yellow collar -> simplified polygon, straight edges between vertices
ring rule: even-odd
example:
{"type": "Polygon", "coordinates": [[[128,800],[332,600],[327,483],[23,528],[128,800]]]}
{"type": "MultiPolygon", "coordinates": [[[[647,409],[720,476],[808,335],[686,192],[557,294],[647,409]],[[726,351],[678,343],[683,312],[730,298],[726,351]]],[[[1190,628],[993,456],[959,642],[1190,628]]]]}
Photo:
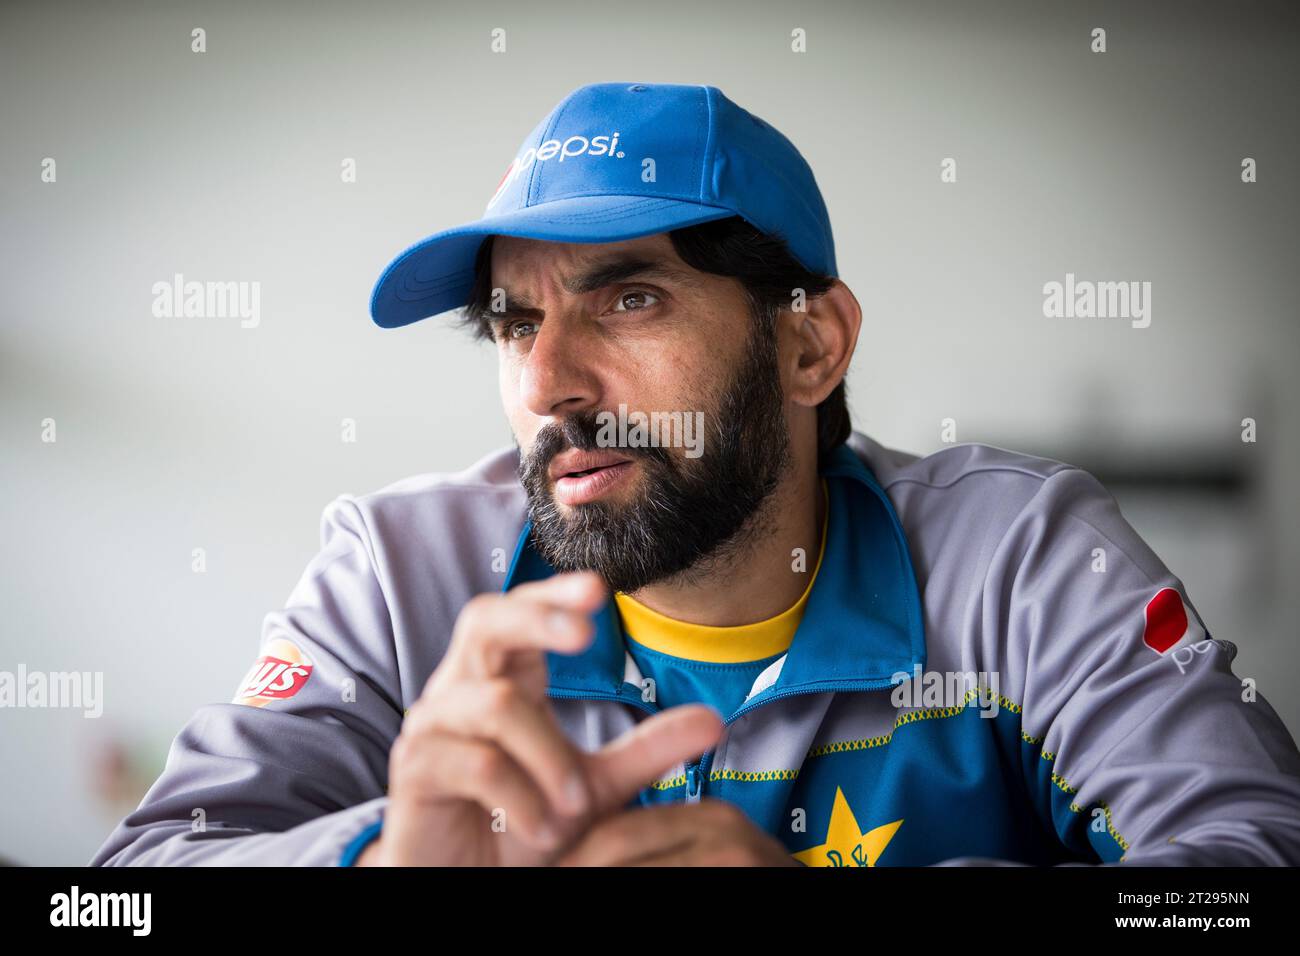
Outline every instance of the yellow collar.
{"type": "Polygon", "coordinates": [[[816,565],[803,594],[795,604],[785,611],[764,621],[736,626],[709,626],[680,621],[660,614],[621,591],[614,595],[625,632],[639,644],[662,654],[698,661],[717,663],[739,663],[764,659],[786,651],[792,642],[817,576],[825,550],[830,503],[829,492],[823,477],[822,486],[826,508],[823,520],[820,546],[816,565]]]}

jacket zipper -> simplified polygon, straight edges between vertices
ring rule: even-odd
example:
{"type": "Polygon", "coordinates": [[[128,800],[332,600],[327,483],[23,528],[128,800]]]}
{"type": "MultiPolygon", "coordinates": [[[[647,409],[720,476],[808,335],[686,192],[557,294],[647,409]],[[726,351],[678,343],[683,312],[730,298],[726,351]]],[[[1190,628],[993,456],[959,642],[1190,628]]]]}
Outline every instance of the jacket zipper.
{"type": "MultiPolygon", "coordinates": [[[[744,704],[734,713],[723,721],[724,730],[740,717],[753,710],[779,699],[808,694],[868,691],[892,687],[894,682],[886,678],[851,682],[833,687],[821,688],[793,688],[768,696],[761,700],[744,704]]],[[[697,803],[703,795],[708,781],[708,772],[716,750],[712,749],[702,753],[700,760],[685,769],[686,791],[684,803],[697,803]]],[[[549,696],[559,699],[582,699],[618,701],[635,706],[649,714],[661,712],[639,698],[620,695],[615,693],[597,694],[569,691],[548,691],[549,696]]]]}
{"type": "MultiPolygon", "coordinates": [[[[807,694],[820,693],[856,692],[882,689],[894,685],[890,679],[881,679],[854,682],[831,688],[807,688],[789,689],[769,696],[761,700],[744,704],[732,715],[723,721],[724,729],[748,712],[780,699],[807,694]]],[[[698,793],[692,798],[689,793],[691,776],[689,769],[687,774],[688,786],[687,802],[697,802],[703,794],[709,778],[708,774],[715,750],[710,750],[705,752],[694,768],[698,776],[698,793]]]]}

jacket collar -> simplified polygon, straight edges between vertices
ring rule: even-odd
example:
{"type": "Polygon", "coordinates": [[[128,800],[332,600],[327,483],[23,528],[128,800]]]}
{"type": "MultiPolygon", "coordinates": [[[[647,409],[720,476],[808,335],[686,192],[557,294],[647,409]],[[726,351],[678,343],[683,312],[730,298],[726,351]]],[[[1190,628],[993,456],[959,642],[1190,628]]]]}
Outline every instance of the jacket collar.
{"type": "MultiPolygon", "coordinates": [[[[826,550],[798,629],[772,683],[764,689],[775,696],[786,693],[861,689],[893,683],[895,673],[911,676],[918,667],[924,670],[926,649],[921,605],[905,535],[893,506],[868,467],[848,445],[840,445],[822,470],[830,495],[826,550]]],[[[596,636],[591,646],[581,655],[547,654],[550,696],[640,699],[640,689],[625,683],[627,655],[617,607],[612,597],[595,616],[596,636]]],[[[526,581],[545,579],[556,572],[531,546],[531,522],[524,523],[502,591],[526,581]]]]}

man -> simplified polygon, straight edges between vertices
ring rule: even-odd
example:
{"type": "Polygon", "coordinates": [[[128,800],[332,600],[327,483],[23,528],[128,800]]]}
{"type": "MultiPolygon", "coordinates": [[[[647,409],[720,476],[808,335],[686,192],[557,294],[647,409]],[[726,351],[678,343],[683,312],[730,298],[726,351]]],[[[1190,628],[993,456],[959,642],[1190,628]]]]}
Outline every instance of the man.
{"type": "Polygon", "coordinates": [[[601,83],[574,91],[527,137],[479,222],[437,234],[401,254],[377,284],[370,308],[378,325],[393,328],[456,308],[498,351],[502,401],[517,443],[459,473],[414,477],[364,497],[342,496],[324,511],[321,548],[283,610],[266,618],[262,651],[231,703],[203,707],[176,740],[163,775],[95,857],[96,864],[605,864],[910,865],[950,862],[1204,864],[1300,863],[1300,754],[1275,712],[1230,671],[1233,645],[1210,639],[1179,582],[1128,525],[1097,480],[1070,465],[980,445],[955,446],[923,459],[887,449],[849,427],[843,380],[859,335],[861,308],[837,273],[828,215],[811,171],[787,138],[710,87],[601,83]]]}

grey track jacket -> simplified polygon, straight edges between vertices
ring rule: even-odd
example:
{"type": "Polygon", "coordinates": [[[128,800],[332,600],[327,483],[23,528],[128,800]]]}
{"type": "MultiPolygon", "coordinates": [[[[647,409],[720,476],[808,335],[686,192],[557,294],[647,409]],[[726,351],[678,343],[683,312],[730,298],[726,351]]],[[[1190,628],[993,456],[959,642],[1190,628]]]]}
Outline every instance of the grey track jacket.
{"type": "MultiPolygon", "coordinates": [[[[808,865],[899,865],[1000,860],[1023,863],[1292,864],[1300,863],[1300,752],[1269,703],[1231,670],[1234,645],[1209,636],[1180,583],[1125,521],[1111,496],[1087,473],[1070,465],[979,444],[956,445],[923,458],[895,451],[855,432],[831,471],[830,541],[806,614],[783,666],[760,680],[714,752],[647,788],[656,799],[731,799],[808,865]],[[929,674],[966,676],[955,697],[923,693],[929,674]]],[[[260,655],[231,703],[206,703],[177,735],[160,778],[94,856],[92,865],[331,865],[348,862],[382,824],[389,752],[404,716],[444,654],[457,615],[469,597],[548,572],[529,556],[525,499],[514,447],[493,453],[462,472],[411,477],[368,495],[339,497],[323,511],[320,547],[284,606],[265,618],[260,655]]],[[[644,718],[636,676],[620,648],[617,615],[605,608],[597,648],[582,660],[552,661],[552,705],[570,738],[591,751],[644,718]]]]}

